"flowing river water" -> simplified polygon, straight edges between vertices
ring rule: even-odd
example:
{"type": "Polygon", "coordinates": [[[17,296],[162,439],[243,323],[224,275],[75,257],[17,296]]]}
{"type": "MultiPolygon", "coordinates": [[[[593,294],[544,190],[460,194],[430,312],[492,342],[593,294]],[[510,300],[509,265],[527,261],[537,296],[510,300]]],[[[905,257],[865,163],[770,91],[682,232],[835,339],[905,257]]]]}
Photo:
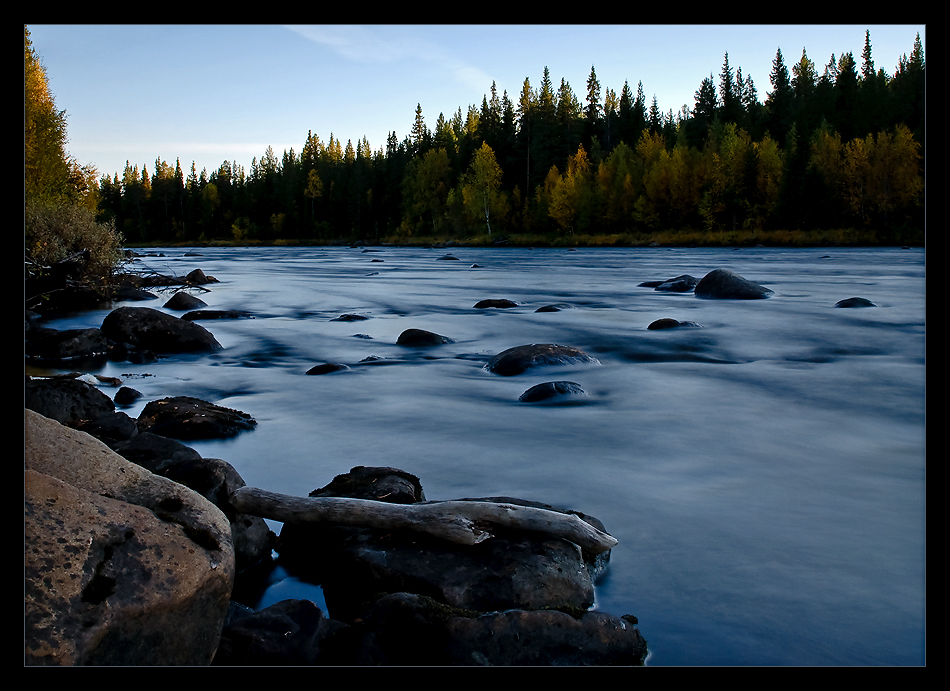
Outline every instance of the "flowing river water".
{"type": "MultiPolygon", "coordinates": [[[[212,309],[247,310],[254,319],[202,321],[224,348],[214,353],[174,356],[149,364],[109,363],[96,373],[119,377],[145,397],[124,411],[135,417],[147,401],[174,395],[194,396],[251,414],[259,425],[230,440],[188,442],[203,456],[228,460],[250,485],[302,497],[356,465],[396,467],[419,476],[428,500],[507,494],[596,515],[617,539],[607,575],[597,584],[595,608],[615,615],[634,614],[650,648],[650,665],[917,665],[925,663],[925,257],[922,248],[565,249],[275,248],[169,248],[134,263],[138,269],[182,276],[197,267],[220,281],[197,295],[212,309]],[[637,286],[644,281],[703,275],[716,268],[727,268],[774,291],[766,300],[713,300],[637,286]],[[497,352],[528,343],[555,343],[581,348],[600,363],[538,368],[510,378],[491,374],[482,367],[497,352]],[[562,406],[520,403],[518,397],[534,384],[557,380],[575,381],[589,394],[562,406]],[[408,327],[434,331],[456,341],[431,348],[405,348],[395,341],[408,327]],[[648,330],[650,322],[665,317],[695,322],[703,328],[648,330]],[[310,367],[327,362],[348,364],[348,371],[307,377],[310,367]],[[836,301],[855,296],[870,299],[876,307],[835,308],[836,301]],[[485,298],[510,298],[518,307],[474,309],[485,298]],[[333,321],[345,313],[369,317],[360,321],[333,321]],[[549,304],[561,304],[560,312],[535,312],[549,304]]],[[[257,606],[293,596],[320,600],[320,588],[281,570],[257,606]]],[[[108,309],[48,321],[53,328],[100,326],[108,309]]],[[[161,307],[165,294],[155,301],[127,305],[161,307]]]]}

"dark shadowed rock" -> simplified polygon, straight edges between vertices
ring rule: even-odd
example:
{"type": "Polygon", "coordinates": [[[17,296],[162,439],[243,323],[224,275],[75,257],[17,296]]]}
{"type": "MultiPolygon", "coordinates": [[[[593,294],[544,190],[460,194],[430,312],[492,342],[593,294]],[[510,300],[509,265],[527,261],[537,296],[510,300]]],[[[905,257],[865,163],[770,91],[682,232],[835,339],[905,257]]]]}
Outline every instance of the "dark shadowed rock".
{"type": "Polygon", "coordinates": [[[554,344],[531,344],[510,348],[492,357],[485,366],[488,371],[503,376],[511,376],[519,374],[532,367],[548,365],[559,365],[587,363],[592,364],[600,364],[596,359],[588,355],[581,350],[573,347],[554,344]]]}
{"type": "Polygon", "coordinates": [[[403,331],[399,336],[397,340],[397,345],[420,347],[432,346],[446,344],[456,342],[452,339],[429,331],[414,328],[403,331]]]}
{"type": "Polygon", "coordinates": [[[325,363],[320,365],[316,365],[306,372],[307,375],[320,375],[340,371],[345,371],[350,369],[347,365],[338,363],[325,363]]]}
{"type": "Polygon", "coordinates": [[[515,302],[507,299],[486,299],[480,301],[474,305],[474,308],[480,309],[491,308],[497,308],[502,309],[516,307],[519,305],[515,302]]]}
{"type": "Polygon", "coordinates": [[[653,287],[655,291],[676,292],[688,292],[694,289],[699,280],[689,274],[684,274],[671,279],[648,281],[639,284],[640,287],[653,287]]]}
{"type": "Polygon", "coordinates": [[[252,611],[226,621],[213,665],[244,666],[303,666],[353,664],[353,657],[343,657],[334,642],[338,632],[348,629],[347,625],[327,618],[322,610],[309,600],[291,599],[281,601],[258,611],[252,611]]]}
{"type": "Polygon", "coordinates": [[[840,300],[835,305],[836,308],[872,307],[876,306],[872,301],[859,297],[851,297],[851,298],[840,300]]]}
{"type": "Polygon", "coordinates": [[[28,325],[25,332],[25,355],[31,359],[55,362],[70,360],[101,357],[109,353],[111,345],[109,341],[99,328],[92,328],[60,330],[28,325]]]}
{"type": "Polygon", "coordinates": [[[743,277],[729,270],[723,269],[717,269],[708,273],[695,285],[694,294],[698,297],[716,299],[761,299],[766,298],[773,294],[773,291],[743,277]]]}
{"type": "Polygon", "coordinates": [[[142,397],[142,393],[130,387],[121,386],[113,398],[114,402],[119,405],[130,405],[142,397]]]}
{"type": "Polygon", "coordinates": [[[536,385],[528,389],[519,397],[519,401],[529,403],[559,401],[588,396],[587,392],[577,383],[568,381],[553,381],[536,385]]]}
{"type": "Polygon", "coordinates": [[[517,609],[488,613],[478,613],[450,607],[424,596],[407,593],[392,593],[379,598],[366,612],[360,624],[349,632],[358,637],[356,665],[525,666],[543,666],[562,665],[575,666],[642,665],[647,655],[647,643],[629,617],[618,617],[599,612],[528,611],[517,609]]]}
{"type": "Polygon", "coordinates": [[[689,321],[680,321],[670,318],[661,318],[653,322],[648,326],[648,330],[658,330],[682,327],[691,328],[701,328],[701,325],[695,322],[689,321]]]}
{"type": "Polygon", "coordinates": [[[185,396],[177,396],[149,402],[138,417],[138,424],[140,431],[146,431],[181,440],[211,439],[235,436],[242,431],[253,429],[257,423],[249,414],[240,411],[216,405],[196,398],[185,396]]]}
{"type": "Polygon", "coordinates": [[[96,387],[76,379],[58,379],[28,379],[25,383],[25,407],[62,424],[73,427],[84,421],[94,420],[115,412],[115,403],[96,387]]]}
{"type": "Polygon", "coordinates": [[[349,322],[366,320],[369,318],[365,316],[357,314],[343,314],[329,321],[349,322]]]}
{"type": "Polygon", "coordinates": [[[219,283],[218,279],[212,276],[208,276],[200,269],[195,269],[186,275],[186,280],[189,284],[196,285],[202,285],[210,283],[219,283]]]}
{"type": "Polygon", "coordinates": [[[197,351],[213,351],[222,347],[208,330],[200,325],[151,308],[143,307],[122,307],[112,311],[104,320],[100,330],[111,340],[120,344],[127,344],[137,350],[146,350],[156,353],[177,353],[197,351]]]}
{"type": "Polygon", "coordinates": [[[563,309],[570,309],[573,307],[571,305],[564,303],[558,303],[542,306],[535,310],[535,311],[539,313],[552,312],[557,312],[563,309]]]}
{"type": "Polygon", "coordinates": [[[207,305],[208,304],[194,296],[182,291],[178,291],[163,305],[164,308],[169,309],[182,311],[187,310],[193,310],[207,305]]]}

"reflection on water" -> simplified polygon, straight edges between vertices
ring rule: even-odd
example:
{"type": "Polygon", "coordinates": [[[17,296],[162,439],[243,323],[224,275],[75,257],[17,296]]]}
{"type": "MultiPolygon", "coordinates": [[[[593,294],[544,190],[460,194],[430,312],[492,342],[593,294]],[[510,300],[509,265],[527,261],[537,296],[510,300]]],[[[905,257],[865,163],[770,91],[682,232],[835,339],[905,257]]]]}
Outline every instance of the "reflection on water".
{"type": "MultiPolygon", "coordinates": [[[[596,607],[613,614],[635,614],[652,651],[650,664],[921,664],[924,656],[924,253],[914,249],[715,250],[697,249],[452,249],[458,261],[439,260],[445,250],[386,248],[369,254],[353,248],[204,248],[193,258],[176,248],[141,263],[154,271],[182,275],[197,267],[221,281],[201,296],[210,309],[250,310],[255,319],[202,322],[225,348],[213,354],[178,356],[147,365],[109,363],[103,372],[124,378],[146,398],[126,412],[135,416],[147,400],[184,393],[248,412],[258,420],[257,428],[234,439],[193,443],[202,456],[223,458],[234,465],[250,485],[301,496],[355,465],[392,465],[420,476],[428,499],[507,494],[577,509],[599,517],[618,540],[607,577],[598,584],[596,607]],[[769,300],[719,301],[637,287],[640,282],[690,274],[699,278],[714,268],[730,269],[775,291],[769,300]],[[513,377],[497,377],[483,368],[492,354],[526,343],[557,343],[581,348],[600,362],[538,369],[513,377]],[[517,401],[533,385],[556,380],[576,381],[590,395],[581,406],[536,406],[517,401]],[[395,345],[399,334],[409,327],[433,331],[456,342],[424,349],[395,345]],[[646,330],[651,321],[665,317],[699,323],[701,329],[646,330]],[[304,373],[319,363],[345,363],[349,370],[311,377],[304,373]],[[869,298],[877,308],[839,309],[834,303],[852,296],[869,298]],[[475,302],[489,298],[512,299],[518,307],[474,309],[475,302]],[[362,314],[364,321],[338,321],[342,314],[362,314]],[[557,312],[535,312],[550,303],[564,306],[557,312]]],[[[287,577],[263,595],[267,604],[284,597],[318,598],[319,588],[287,577]]],[[[105,311],[50,322],[56,328],[100,325],[105,311]]]]}

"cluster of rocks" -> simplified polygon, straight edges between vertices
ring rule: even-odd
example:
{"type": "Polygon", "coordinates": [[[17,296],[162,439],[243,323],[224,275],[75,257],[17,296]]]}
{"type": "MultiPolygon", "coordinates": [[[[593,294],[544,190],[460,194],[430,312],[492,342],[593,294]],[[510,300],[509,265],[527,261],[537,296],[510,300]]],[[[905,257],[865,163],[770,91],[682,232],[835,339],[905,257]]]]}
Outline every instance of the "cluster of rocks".
{"type": "MultiPolygon", "coordinates": [[[[609,551],[593,554],[564,539],[519,530],[495,531],[493,539],[464,547],[414,532],[287,522],[276,536],[259,517],[236,512],[229,499],[245,482],[224,460],[203,458],[177,439],[225,436],[254,428],[248,415],[189,397],[152,401],[129,427],[103,392],[79,379],[63,378],[28,381],[25,416],[26,662],[39,665],[134,664],[276,664],[433,665],[642,664],[648,651],[634,618],[591,611],[595,582],[609,563],[609,551]],[[324,589],[328,612],[305,600],[289,600],[255,611],[232,594],[255,591],[273,568],[275,551],[280,565],[324,589]]],[[[355,467],[309,495],[408,504],[427,501],[419,479],[399,469],[355,467]]],[[[464,500],[520,504],[573,514],[605,533],[597,518],[512,497],[465,498],[464,500]]]]}

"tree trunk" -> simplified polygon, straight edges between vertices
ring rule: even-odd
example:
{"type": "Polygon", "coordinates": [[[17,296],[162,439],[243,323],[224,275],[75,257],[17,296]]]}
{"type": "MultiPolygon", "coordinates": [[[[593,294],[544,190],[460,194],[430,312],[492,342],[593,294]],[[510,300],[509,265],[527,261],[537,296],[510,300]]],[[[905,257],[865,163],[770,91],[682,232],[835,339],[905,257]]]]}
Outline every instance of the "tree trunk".
{"type": "Polygon", "coordinates": [[[296,497],[243,486],[230,495],[230,502],[237,512],[287,523],[325,523],[392,530],[399,529],[421,532],[456,544],[473,545],[492,537],[490,530],[492,526],[538,532],[566,539],[595,555],[607,551],[617,544],[617,540],[574,515],[545,509],[485,501],[450,501],[413,504],[396,504],[370,500],[336,497],[296,497]]]}

